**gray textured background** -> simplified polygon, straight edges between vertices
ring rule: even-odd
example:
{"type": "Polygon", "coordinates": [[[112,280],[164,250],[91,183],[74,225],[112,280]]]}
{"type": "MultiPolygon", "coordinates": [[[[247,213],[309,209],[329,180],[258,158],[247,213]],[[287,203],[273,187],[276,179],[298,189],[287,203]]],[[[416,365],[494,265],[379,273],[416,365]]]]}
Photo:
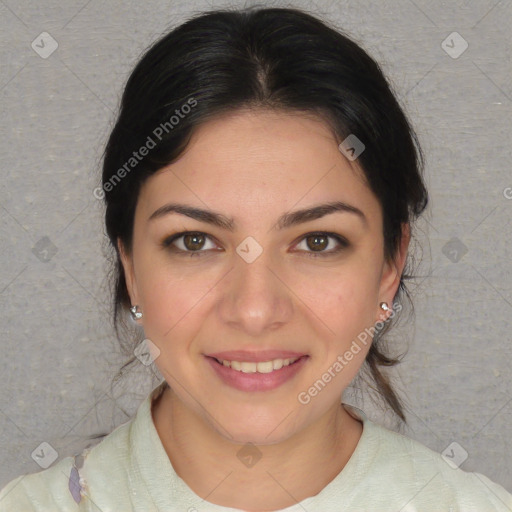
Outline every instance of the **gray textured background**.
{"type": "MultiPolygon", "coordinates": [[[[64,458],[88,443],[87,436],[109,431],[129,418],[156,381],[142,364],[112,389],[109,383],[121,360],[109,323],[101,204],[91,193],[98,184],[101,153],[127,76],[143,49],[170,27],[182,21],[194,11],[243,3],[163,1],[134,2],[0,0],[0,106],[1,110],[0,281],[1,341],[0,452],[0,487],[19,474],[41,470],[30,455],[43,441],[48,443],[64,458]],[[59,43],[55,52],[44,59],[30,46],[46,31],[59,43]]],[[[512,226],[511,118],[512,110],[511,44],[512,8],[510,1],[364,1],[268,3],[306,8],[345,29],[382,63],[419,133],[427,155],[427,181],[431,196],[431,210],[420,226],[424,261],[422,277],[412,289],[415,295],[416,321],[395,332],[396,339],[408,340],[409,353],[395,374],[410,408],[408,434],[441,453],[453,441],[469,454],[461,468],[481,472],[512,491],[512,420],[511,336],[512,290],[511,266],[512,226]],[[470,46],[457,58],[450,57],[440,45],[455,30],[470,46]]],[[[385,423],[387,419],[365,402],[373,417],[385,423]]],[[[453,51],[463,48],[452,38],[447,40],[453,51]]]]}

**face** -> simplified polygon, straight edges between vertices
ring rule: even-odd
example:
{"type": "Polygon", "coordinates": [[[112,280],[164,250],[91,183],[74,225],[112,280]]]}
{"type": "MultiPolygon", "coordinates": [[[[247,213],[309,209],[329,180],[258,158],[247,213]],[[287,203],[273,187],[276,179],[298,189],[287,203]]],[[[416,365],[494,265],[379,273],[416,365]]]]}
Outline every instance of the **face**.
{"type": "Polygon", "coordinates": [[[181,404],[225,438],[242,443],[274,444],[319,421],[340,406],[341,394],[359,370],[369,349],[371,338],[364,344],[358,336],[384,317],[379,304],[384,301],[391,305],[398,286],[408,242],[406,235],[400,253],[393,262],[385,262],[382,213],[378,200],[366,184],[357,162],[345,159],[332,132],[321,119],[301,114],[260,111],[238,111],[200,125],[182,158],[148,178],[140,192],[135,215],[132,251],[121,253],[131,300],[141,308],[145,335],[160,351],[155,363],[181,404]]]}

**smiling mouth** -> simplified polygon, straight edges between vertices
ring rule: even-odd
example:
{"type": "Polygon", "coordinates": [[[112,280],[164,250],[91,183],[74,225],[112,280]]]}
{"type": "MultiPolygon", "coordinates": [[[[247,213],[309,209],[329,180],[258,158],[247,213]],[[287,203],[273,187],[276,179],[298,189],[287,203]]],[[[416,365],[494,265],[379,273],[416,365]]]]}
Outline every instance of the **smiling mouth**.
{"type": "Polygon", "coordinates": [[[298,360],[308,356],[301,356],[299,357],[280,359],[274,359],[266,361],[256,362],[220,360],[214,357],[212,358],[219,364],[232,369],[233,370],[244,373],[258,373],[265,374],[280,370],[279,369],[295,364],[298,360]]]}

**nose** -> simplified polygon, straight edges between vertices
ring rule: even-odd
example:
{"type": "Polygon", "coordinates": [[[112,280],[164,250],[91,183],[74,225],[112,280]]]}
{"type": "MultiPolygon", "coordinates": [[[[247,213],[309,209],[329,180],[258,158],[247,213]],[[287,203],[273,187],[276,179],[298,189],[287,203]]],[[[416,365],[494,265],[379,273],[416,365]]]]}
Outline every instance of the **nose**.
{"type": "Polygon", "coordinates": [[[257,337],[274,330],[290,322],[293,315],[293,294],[289,287],[284,275],[276,265],[271,263],[264,252],[254,261],[249,263],[237,255],[234,256],[234,267],[223,282],[223,287],[218,307],[220,316],[223,323],[250,336],[257,337]]]}

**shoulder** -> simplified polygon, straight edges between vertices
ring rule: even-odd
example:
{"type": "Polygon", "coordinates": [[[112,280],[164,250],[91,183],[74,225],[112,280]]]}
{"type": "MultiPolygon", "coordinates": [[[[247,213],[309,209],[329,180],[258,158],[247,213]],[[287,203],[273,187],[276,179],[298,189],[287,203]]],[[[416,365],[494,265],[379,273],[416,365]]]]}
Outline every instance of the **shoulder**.
{"type": "Polygon", "coordinates": [[[151,402],[164,388],[165,381],[153,390],[140,405],[135,416],[115,429],[94,446],[73,457],[66,457],[49,468],[37,473],[23,475],[9,482],[0,492],[0,512],[89,512],[101,510],[111,510],[114,502],[117,510],[132,510],[132,498],[145,505],[145,483],[140,474],[139,459],[146,461],[146,465],[153,467],[155,453],[163,450],[151,419],[151,402]],[[135,487],[140,491],[138,496],[135,487]]]}
{"type": "Polygon", "coordinates": [[[501,486],[481,474],[464,471],[456,466],[457,454],[457,447],[443,455],[430,449],[421,443],[403,435],[366,420],[365,424],[376,447],[375,457],[370,472],[377,476],[387,493],[394,495],[401,495],[405,498],[410,497],[410,504],[423,509],[433,510],[437,507],[444,510],[476,511],[512,511],[512,495],[501,486]]]}
{"type": "Polygon", "coordinates": [[[69,489],[69,485],[73,463],[73,457],[66,457],[53,466],[37,473],[22,475],[9,482],[0,492],[0,512],[40,512],[52,510],[57,511],[75,512],[79,511],[78,504],[74,499],[69,489]]]}
{"type": "Polygon", "coordinates": [[[36,473],[22,475],[9,482],[0,492],[0,512],[46,512],[50,511],[61,512],[77,512],[88,509],[86,505],[89,489],[81,474],[86,470],[92,474],[97,475],[104,485],[115,486],[115,479],[105,477],[114,474],[121,475],[129,449],[129,431],[133,419],[117,428],[103,439],[100,443],[76,456],[64,458],[51,467],[36,473]]]}

